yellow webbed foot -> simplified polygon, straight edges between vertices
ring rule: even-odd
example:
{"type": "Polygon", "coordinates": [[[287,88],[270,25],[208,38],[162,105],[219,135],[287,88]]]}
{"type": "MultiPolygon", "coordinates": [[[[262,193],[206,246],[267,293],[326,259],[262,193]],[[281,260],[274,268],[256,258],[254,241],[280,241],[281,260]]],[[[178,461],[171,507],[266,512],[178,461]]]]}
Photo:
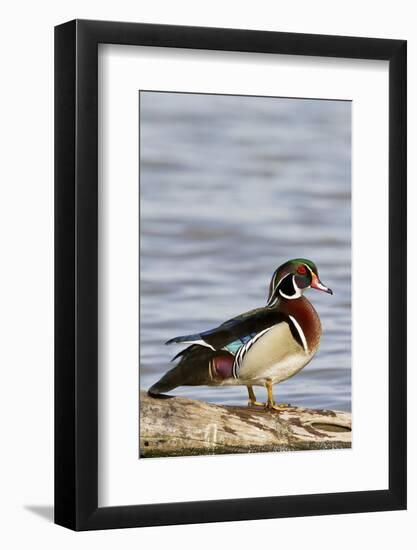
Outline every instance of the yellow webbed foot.
{"type": "Polygon", "coordinates": [[[290,405],[285,403],[278,403],[280,404],[275,403],[275,402],[273,398],[273,386],[272,381],[268,380],[265,385],[266,385],[268,399],[266,404],[266,408],[270,410],[274,410],[280,412],[290,409],[290,405]]]}
{"type": "Polygon", "coordinates": [[[286,411],[287,410],[291,408],[291,406],[290,404],[282,403],[277,403],[271,402],[273,403],[266,403],[266,408],[270,410],[274,410],[280,412],[286,411]]]}
{"type": "Polygon", "coordinates": [[[248,393],[249,397],[248,403],[248,407],[253,406],[265,407],[266,405],[265,403],[259,402],[256,400],[256,396],[253,390],[253,387],[251,386],[247,386],[248,393]]]}
{"type": "Polygon", "coordinates": [[[265,403],[256,401],[248,400],[248,407],[253,406],[265,408],[267,404],[265,403]]]}

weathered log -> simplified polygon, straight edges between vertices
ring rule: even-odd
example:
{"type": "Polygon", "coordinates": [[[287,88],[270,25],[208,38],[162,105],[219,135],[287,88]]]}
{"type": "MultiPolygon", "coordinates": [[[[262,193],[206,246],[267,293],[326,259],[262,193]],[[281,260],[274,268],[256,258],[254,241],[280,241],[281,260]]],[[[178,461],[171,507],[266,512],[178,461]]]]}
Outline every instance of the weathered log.
{"type": "Polygon", "coordinates": [[[351,447],[351,415],[347,412],[290,407],[282,411],[272,411],[257,407],[244,407],[215,405],[200,401],[177,397],[161,398],[153,398],[141,391],[140,396],[140,457],[150,457],[259,452],[343,448],[351,447]]]}

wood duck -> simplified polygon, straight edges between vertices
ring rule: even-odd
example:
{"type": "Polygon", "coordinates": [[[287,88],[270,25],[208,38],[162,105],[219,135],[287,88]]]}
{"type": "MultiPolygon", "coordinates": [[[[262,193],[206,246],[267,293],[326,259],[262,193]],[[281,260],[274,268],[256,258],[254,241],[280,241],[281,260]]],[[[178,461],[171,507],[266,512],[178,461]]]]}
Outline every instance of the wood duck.
{"type": "Polygon", "coordinates": [[[273,398],[273,385],[283,381],[295,375],[311,361],[319,346],[321,334],[321,325],[319,317],[313,306],[303,295],[308,288],[313,288],[333,295],[332,290],[323,285],[319,279],[317,267],[312,261],[305,259],[294,259],[286,262],[275,271],[270,282],[268,299],[266,306],[251,310],[227,321],[213,329],[200,333],[176,337],[166,342],[166,344],[178,343],[190,345],[178,353],[172,360],[180,358],[180,362],[149,389],[149,395],[156,397],[179,386],[189,386],[206,385],[210,386],[243,385],[247,386],[249,397],[248,405],[258,405],[281,411],[286,405],[276,405],[273,398]],[[258,403],[252,386],[265,386],[267,390],[267,403],[258,403]]]}

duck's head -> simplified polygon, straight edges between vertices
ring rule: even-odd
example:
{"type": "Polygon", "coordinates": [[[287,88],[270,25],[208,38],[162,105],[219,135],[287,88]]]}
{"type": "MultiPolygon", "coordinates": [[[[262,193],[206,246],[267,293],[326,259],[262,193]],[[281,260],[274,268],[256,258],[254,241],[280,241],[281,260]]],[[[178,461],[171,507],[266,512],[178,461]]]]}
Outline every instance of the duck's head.
{"type": "Polygon", "coordinates": [[[294,299],[301,297],[304,291],[309,288],[313,288],[333,295],[332,290],[323,285],[319,279],[317,267],[312,261],[305,259],[299,258],[288,261],[277,268],[272,277],[271,282],[269,287],[268,306],[273,305],[279,298],[294,299]]]}

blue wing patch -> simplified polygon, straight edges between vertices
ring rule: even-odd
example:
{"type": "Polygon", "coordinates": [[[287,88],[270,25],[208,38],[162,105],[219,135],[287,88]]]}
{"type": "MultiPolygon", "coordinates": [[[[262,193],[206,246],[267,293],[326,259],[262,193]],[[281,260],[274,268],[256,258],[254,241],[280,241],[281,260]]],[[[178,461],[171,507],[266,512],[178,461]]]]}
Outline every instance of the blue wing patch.
{"type": "Polygon", "coordinates": [[[223,349],[235,356],[241,347],[250,341],[257,333],[255,332],[248,335],[244,336],[243,336],[223,347],[223,349]]]}

